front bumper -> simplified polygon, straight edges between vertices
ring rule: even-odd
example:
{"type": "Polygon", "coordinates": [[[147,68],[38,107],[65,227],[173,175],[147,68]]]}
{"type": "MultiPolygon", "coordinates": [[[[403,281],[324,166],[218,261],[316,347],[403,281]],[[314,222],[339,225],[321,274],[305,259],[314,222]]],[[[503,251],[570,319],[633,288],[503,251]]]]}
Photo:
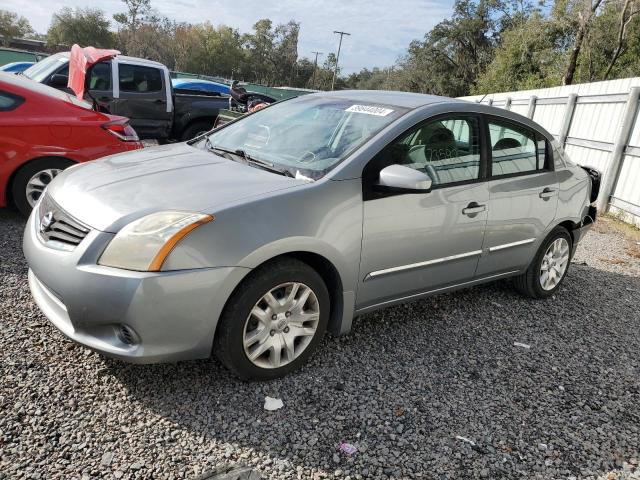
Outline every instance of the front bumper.
{"type": "Polygon", "coordinates": [[[97,259],[114,234],[92,230],[73,251],[60,251],[45,246],[36,234],[36,211],[27,222],[23,244],[24,253],[29,265],[29,285],[35,302],[54,325],[70,339],[106,355],[137,363],[151,363],[210,357],[213,339],[218,319],[229,295],[249,270],[241,267],[208,268],[165,272],[136,272],[97,265],[97,259]],[[121,334],[123,324],[135,333],[133,345],[125,342],[121,334]]]}

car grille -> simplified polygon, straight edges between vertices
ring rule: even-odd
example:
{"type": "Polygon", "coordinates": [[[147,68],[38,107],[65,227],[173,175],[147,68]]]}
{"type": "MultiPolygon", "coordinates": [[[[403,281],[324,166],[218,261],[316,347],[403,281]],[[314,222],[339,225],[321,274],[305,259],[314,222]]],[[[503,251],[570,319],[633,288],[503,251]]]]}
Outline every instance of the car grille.
{"type": "Polygon", "coordinates": [[[36,227],[42,240],[50,247],[62,250],[72,250],[86,237],[90,230],[90,228],[73,218],[60,207],[47,195],[41,201],[38,208],[38,221],[36,227]]]}

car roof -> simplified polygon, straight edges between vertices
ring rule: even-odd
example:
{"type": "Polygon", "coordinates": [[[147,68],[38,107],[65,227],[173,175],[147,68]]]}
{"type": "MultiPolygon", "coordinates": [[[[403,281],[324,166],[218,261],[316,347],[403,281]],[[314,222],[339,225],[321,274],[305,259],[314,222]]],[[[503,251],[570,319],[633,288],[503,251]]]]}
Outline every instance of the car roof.
{"type": "MultiPolygon", "coordinates": [[[[124,55],[117,55],[115,58],[120,61],[127,63],[131,63],[151,66],[159,68],[166,68],[164,64],[154,61],[137,57],[133,57],[124,55]]],[[[61,52],[54,55],[56,56],[63,57],[68,59],[70,56],[70,52],[61,52]]]]}
{"type": "Polygon", "coordinates": [[[323,92],[309,94],[312,96],[333,97],[355,101],[383,104],[413,109],[432,104],[445,102],[458,103],[462,102],[461,100],[435,95],[395,91],[375,90],[339,90],[341,91],[323,92]]]}

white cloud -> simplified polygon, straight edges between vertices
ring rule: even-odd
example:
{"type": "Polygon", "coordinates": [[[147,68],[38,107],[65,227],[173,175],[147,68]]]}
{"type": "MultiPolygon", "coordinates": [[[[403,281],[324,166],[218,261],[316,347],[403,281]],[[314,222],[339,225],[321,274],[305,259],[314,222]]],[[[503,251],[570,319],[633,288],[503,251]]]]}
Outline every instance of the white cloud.
{"type": "MultiPolygon", "coordinates": [[[[301,23],[299,55],[311,57],[311,51],[336,52],[339,37],[333,34],[334,29],[350,32],[351,36],[344,38],[340,62],[346,74],[366,67],[391,65],[406,49],[411,40],[422,38],[427,31],[450,13],[452,0],[333,0],[318,2],[302,0],[282,0],[276,1],[246,0],[242,2],[234,2],[226,0],[152,0],[152,6],[162,14],[179,21],[195,23],[207,20],[214,24],[226,24],[248,32],[254,23],[261,18],[269,18],[277,24],[293,19],[301,23]]],[[[100,8],[111,14],[124,10],[122,1],[116,0],[89,1],[85,0],[38,0],[24,3],[24,0],[3,0],[3,8],[13,11],[28,18],[38,32],[47,31],[52,13],[64,7],[90,6],[100,8]]]]}

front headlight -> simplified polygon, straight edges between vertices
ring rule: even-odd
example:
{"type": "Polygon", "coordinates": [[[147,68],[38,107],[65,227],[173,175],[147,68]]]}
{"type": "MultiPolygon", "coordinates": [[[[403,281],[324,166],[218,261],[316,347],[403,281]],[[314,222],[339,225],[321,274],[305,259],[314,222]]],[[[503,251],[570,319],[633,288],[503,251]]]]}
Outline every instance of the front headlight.
{"type": "Polygon", "coordinates": [[[197,227],[213,220],[214,216],[198,213],[174,211],[164,211],[151,214],[129,223],[116,234],[102,254],[98,263],[101,265],[139,271],[160,271],[164,261],[178,242],[197,227]]]}

